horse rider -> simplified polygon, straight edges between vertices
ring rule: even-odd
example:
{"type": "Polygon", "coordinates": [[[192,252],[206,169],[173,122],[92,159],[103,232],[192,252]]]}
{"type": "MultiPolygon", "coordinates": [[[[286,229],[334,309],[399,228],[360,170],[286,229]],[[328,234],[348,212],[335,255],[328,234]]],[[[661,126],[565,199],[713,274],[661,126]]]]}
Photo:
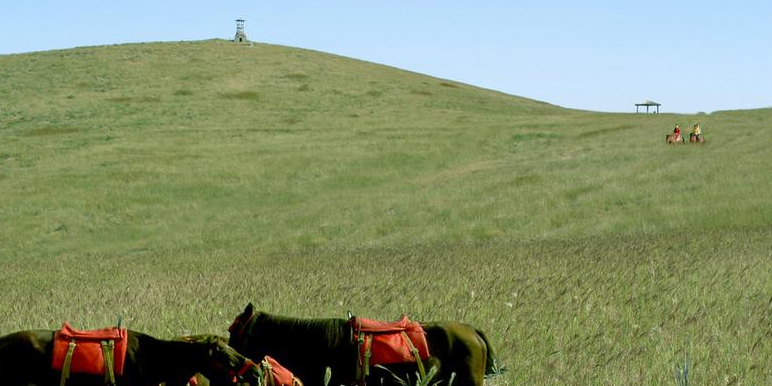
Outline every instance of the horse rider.
{"type": "Polygon", "coordinates": [[[682,141],[680,125],[676,124],[674,130],[673,130],[675,137],[675,141],[678,142],[682,141]]]}
{"type": "Polygon", "coordinates": [[[694,138],[694,140],[699,141],[702,139],[700,124],[695,124],[692,131],[690,133],[690,139],[694,138]]]}

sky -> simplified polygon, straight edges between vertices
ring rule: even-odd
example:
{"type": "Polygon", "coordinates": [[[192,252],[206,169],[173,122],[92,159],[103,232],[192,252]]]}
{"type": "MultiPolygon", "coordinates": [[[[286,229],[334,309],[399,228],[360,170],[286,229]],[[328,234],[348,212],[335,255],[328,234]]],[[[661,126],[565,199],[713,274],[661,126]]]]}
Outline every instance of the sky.
{"type": "Polygon", "coordinates": [[[550,0],[390,0],[386,1],[344,0],[305,1],[285,0],[184,1],[0,0],[0,55],[87,46],[139,42],[204,40],[214,38],[233,39],[236,18],[246,19],[245,30],[250,41],[316,50],[373,62],[534,99],[569,108],[613,112],[635,112],[635,103],[648,99],[662,104],[661,112],[689,113],[772,107],[772,3],[768,0],[706,1],[550,0]]]}

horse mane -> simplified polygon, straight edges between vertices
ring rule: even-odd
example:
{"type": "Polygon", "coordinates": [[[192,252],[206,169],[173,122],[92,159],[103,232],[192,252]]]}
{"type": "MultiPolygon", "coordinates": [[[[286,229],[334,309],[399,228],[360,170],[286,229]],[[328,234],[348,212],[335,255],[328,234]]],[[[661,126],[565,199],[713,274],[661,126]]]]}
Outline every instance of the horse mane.
{"type": "Polygon", "coordinates": [[[310,319],[290,317],[274,315],[262,312],[257,312],[254,323],[250,329],[252,334],[263,336],[280,336],[286,340],[299,339],[302,345],[304,339],[310,338],[314,341],[320,341],[322,338],[327,347],[336,348],[346,343],[350,340],[350,333],[345,319],[335,318],[324,318],[310,319]]]}

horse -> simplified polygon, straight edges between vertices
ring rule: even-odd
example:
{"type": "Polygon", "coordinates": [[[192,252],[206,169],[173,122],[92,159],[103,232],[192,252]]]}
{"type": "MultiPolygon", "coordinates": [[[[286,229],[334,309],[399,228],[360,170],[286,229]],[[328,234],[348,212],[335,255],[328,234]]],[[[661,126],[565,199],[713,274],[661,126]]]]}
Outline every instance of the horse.
{"type": "MultiPolygon", "coordinates": [[[[347,319],[338,318],[304,319],[272,315],[256,311],[250,302],[243,312],[237,316],[230,328],[229,345],[245,355],[252,357],[272,356],[292,370],[308,386],[324,386],[323,379],[329,367],[331,377],[329,385],[348,385],[356,383],[358,349],[351,324],[347,319]]],[[[437,367],[436,382],[449,382],[452,378],[454,386],[483,386],[484,376],[496,372],[495,354],[485,334],[469,325],[455,322],[422,323],[431,356],[423,362],[425,368],[437,367]]],[[[394,376],[405,379],[405,374],[415,373],[416,363],[405,363],[374,368],[368,379],[388,383],[395,381],[394,376]]]]}
{"type": "Polygon", "coordinates": [[[684,143],[684,138],[681,136],[676,137],[676,135],[674,134],[667,134],[666,137],[666,143],[678,144],[679,143],[684,143]]]}
{"type": "Polygon", "coordinates": [[[690,142],[701,142],[699,143],[705,142],[704,136],[703,136],[700,134],[696,134],[692,133],[691,135],[690,133],[690,142]]]}
{"type": "MultiPolygon", "coordinates": [[[[263,386],[304,386],[303,382],[282,365],[271,358],[265,358],[254,363],[260,370],[261,377],[263,386]]],[[[173,385],[169,384],[161,385],[164,386],[230,386],[230,384],[213,383],[201,373],[196,373],[195,376],[188,380],[186,384],[173,385]]],[[[186,341],[196,340],[207,341],[213,339],[217,340],[223,344],[227,345],[228,338],[217,335],[204,335],[182,336],[175,340],[186,341]]]]}
{"type": "MultiPolygon", "coordinates": [[[[216,337],[203,335],[176,340],[161,340],[139,332],[127,330],[126,339],[126,353],[122,374],[115,374],[114,386],[157,386],[162,383],[177,386],[185,385],[196,373],[201,373],[218,385],[234,385],[244,383],[250,386],[262,385],[258,366],[216,337]]],[[[44,330],[26,330],[13,333],[0,337],[0,386],[62,386],[61,371],[52,369],[52,358],[56,331],[44,330]]],[[[108,383],[105,376],[70,372],[66,385],[91,386],[103,386],[108,383]]]]}

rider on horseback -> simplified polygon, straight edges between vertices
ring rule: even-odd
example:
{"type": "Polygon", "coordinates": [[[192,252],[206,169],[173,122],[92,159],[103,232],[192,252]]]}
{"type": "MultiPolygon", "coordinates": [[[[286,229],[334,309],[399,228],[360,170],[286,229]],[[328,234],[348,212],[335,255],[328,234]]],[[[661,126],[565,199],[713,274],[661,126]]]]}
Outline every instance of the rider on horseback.
{"type": "Polygon", "coordinates": [[[675,141],[678,142],[682,141],[680,125],[676,124],[674,130],[673,130],[675,137],[675,141]]]}
{"type": "Polygon", "coordinates": [[[695,124],[692,131],[690,133],[690,140],[693,141],[701,141],[702,139],[701,129],[699,124],[695,124]]]}

